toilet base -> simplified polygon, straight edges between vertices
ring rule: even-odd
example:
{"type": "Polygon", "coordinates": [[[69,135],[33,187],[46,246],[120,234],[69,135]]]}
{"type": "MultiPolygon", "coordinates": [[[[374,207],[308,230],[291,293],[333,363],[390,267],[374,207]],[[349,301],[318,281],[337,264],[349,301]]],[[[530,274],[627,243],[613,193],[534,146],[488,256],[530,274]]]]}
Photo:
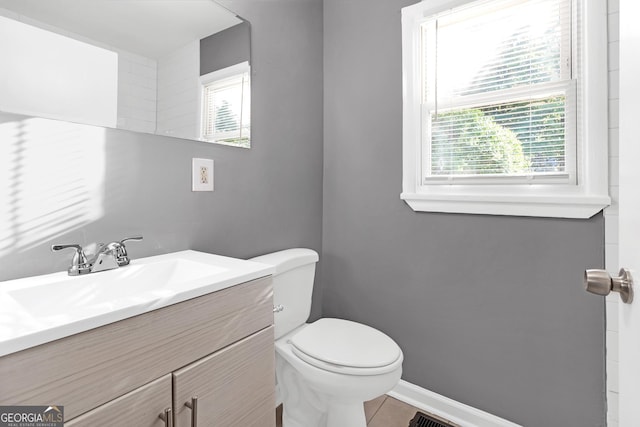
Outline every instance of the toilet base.
{"type": "Polygon", "coordinates": [[[366,427],[366,419],[364,409],[364,402],[360,402],[340,403],[334,402],[329,405],[327,416],[327,420],[326,427],[342,427],[351,426],[366,427]]]}
{"type": "Polygon", "coordinates": [[[302,414],[294,409],[294,415],[286,410],[283,404],[283,410],[282,427],[307,427],[311,426],[316,427],[366,427],[366,421],[363,403],[348,403],[346,404],[337,404],[329,405],[326,413],[318,414],[318,418],[312,422],[307,418],[309,414],[302,414]],[[300,419],[300,414],[304,419],[302,422],[300,419]]]}
{"type": "Polygon", "coordinates": [[[278,387],[283,407],[282,427],[366,427],[366,421],[364,409],[364,402],[359,400],[352,401],[339,399],[314,390],[307,384],[296,370],[280,356],[276,354],[276,368],[278,387]]]}
{"type": "Polygon", "coordinates": [[[319,393],[311,389],[304,382],[298,372],[281,357],[276,354],[276,370],[279,395],[279,400],[283,403],[282,427],[323,427],[327,426],[328,405],[326,399],[319,393]]]}

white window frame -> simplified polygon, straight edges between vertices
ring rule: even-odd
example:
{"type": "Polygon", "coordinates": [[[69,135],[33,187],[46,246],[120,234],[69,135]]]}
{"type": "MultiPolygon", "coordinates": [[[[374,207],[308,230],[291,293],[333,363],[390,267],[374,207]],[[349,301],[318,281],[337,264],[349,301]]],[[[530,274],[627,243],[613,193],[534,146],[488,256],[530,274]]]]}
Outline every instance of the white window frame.
{"type": "Polygon", "coordinates": [[[244,73],[250,73],[250,65],[248,61],[244,61],[244,62],[211,72],[207,74],[200,76],[199,104],[200,108],[198,112],[198,125],[199,139],[202,141],[232,146],[240,148],[251,148],[248,147],[230,144],[220,141],[207,138],[204,135],[204,120],[205,98],[204,91],[209,84],[237,76],[244,73]]]}
{"type": "Polygon", "coordinates": [[[532,175],[512,178],[474,177],[470,180],[452,179],[448,181],[425,179],[422,172],[424,159],[422,133],[421,82],[420,48],[421,44],[421,25],[429,16],[473,2],[471,0],[430,0],[402,8],[403,121],[403,185],[401,198],[415,211],[572,218],[589,218],[611,203],[608,191],[607,15],[606,2],[599,0],[573,0],[574,6],[579,6],[582,14],[579,34],[581,45],[579,55],[573,54],[574,67],[580,66],[581,74],[576,90],[580,108],[575,131],[577,138],[575,150],[569,150],[567,160],[575,164],[575,170],[568,169],[569,175],[550,177],[532,175]]]}

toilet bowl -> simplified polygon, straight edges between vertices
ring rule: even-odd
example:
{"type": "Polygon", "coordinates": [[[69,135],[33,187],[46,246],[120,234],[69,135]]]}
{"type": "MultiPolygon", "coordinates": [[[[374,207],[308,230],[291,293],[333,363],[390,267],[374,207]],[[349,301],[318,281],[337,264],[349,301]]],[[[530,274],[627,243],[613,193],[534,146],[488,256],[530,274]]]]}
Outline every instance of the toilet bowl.
{"type": "Polygon", "coordinates": [[[402,371],[403,354],[397,344],[388,336],[373,328],[359,323],[341,319],[324,318],[311,323],[306,323],[310,313],[315,266],[318,259],[317,253],[311,250],[298,248],[273,253],[250,259],[256,262],[273,265],[275,269],[273,278],[274,306],[279,307],[274,318],[275,330],[277,401],[283,405],[283,427],[366,427],[363,403],[390,391],[399,381],[402,371]]]}
{"type": "Polygon", "coordinates": [[[363,402],[380,396],[393,388],[399,380],[402,372],[402,353],[395,343],[384,334],[360,324],[338,319],[321,319],[311,324],[304,325],[276,341],[276,370],[280,396],[284,405],[283,418],[283,427],[318,427],[322,426],[339,427],[364,427],[366,423],[363,406],[363,402]],[[320,344],[330,336],[330,332],[333,328],[343,339],[352,333],[368,329],[378,333],[387,340],[371,341],[363,346],[362,353],[353,351],[360,344],[372,338],[353,334],[353,342],[343,348],[344,341],[340,340],[326,347],[327,351],[323,353],[320,344]],[[390,344],[385,348],[380,348],[382,354],[374,351],[367,352],[372,346],[390,344]],[[310,344],[313,354],[299,347],[310,344]],[[316,335],[320,336],[314,344],[313,341],[316,335]],[[388,358],[395,351],[393,359],[388,358]],[[321,331],[315,329],[320,326],[321,331]],[[296,339],[303,336],[303,340],[296,339]]]}

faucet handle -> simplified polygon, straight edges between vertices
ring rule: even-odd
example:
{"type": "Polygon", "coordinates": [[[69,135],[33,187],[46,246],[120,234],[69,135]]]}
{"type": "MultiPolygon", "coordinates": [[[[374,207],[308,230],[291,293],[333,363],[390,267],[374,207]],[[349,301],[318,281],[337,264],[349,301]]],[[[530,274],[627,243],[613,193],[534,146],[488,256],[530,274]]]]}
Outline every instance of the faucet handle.
{"type": "Polygon", "coordinates": [[[71,261],[71,265],[68,269],[68,274],[73,276],[88,273],[90,270],[87,259],[82,247],[77,244],[61,244],[57,245],[52,245],[50,249],[54,252],[64,249],[71,248],[75,250],[75,253],[71,261]]]}
{"type": "Polygon", "coordinates": [[[130,259],[127,253],[126,246],[123,244],[128,241],[139,241],[143,240],[143,236],[137,236],[133,237],[123,238],[119,243],[120,244],[117,250],[117,261],[119,266],[129,265],[130,259]]]}
{"type": "Polygon", "coordinates": [[[123,244],[127,241],[142,241],[143,239],[143,237],[141,236],[134,236],[136,237],[131,237],[125,238],[120,241],[121,244],[123,244]]]}

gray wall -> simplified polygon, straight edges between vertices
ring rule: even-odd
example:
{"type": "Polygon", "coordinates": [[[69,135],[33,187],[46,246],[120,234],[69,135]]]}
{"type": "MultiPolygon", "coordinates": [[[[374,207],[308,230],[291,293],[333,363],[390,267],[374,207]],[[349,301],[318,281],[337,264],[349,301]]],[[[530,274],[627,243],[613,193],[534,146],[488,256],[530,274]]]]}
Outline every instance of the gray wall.
{"type": "Polygon", "coordinates": [[[251,47],[250,38],[250,23],[246,21],[205,38],[200,41],[200,75],[204,75],[208,73],[250,60],[251,47]]]}
{"type": "Polygon", "coordinates": [[[603,218],[600,214],[589,220],[566,220],[444,214],[414,213],[399,197],[401,190],[401,44],[400,9],[415,0],[324,0],[324,120],[323,315],[341,317],[371,324],[392,336],[405,351],[404,379],[430,390],[526,426],[566,426],[587,427],[604,425],[604,300],[585,293],[581,284],[583,269],[603,266],[604,258],[603,218]]]}
{"type": "MultiPolygon", "coordinates": [[[[29,245],[19,243],[30,234],[20,207],[45,200],[46,194],[26,200],[18,165],[0,184],[13,195],[0,203],[13,203],[10,224],[0,224],[13,230],[0,247],[10,246],[12,251],[0,251],[0,280],[64,270],[72,253],[50,253],[50,243],[107,241],[133,234],[143,234],[144,242],[129,244],[129,253],[133,258],[190,248],[234,257],[248,257],[297,245],[321,250],[322,179],[322,6],[320,1],[302,1],[293,3],[286,1],[234,0],[227,6],[251,22],[253,39],[252,82],[253,121],[252,126],[252,148],[248,150],[110,129],[106,130],[104,148],[96,145],[96,155],[104,155],[103,216],[87,225],[29,245]],[[191,161],[193,157],[214,158],[216,190],[212,193],[191,193],[191,161]]],[[[70,147],[63,137],[47,141],[55,156],[51,158],[61,174],[73,164],[70,147]]],[[[29,134],[22,134],[14,151],[26,162],[28,151],[36,145],[29,134]]],[[[3,120],[20,122],[21,118],[4,115],[3,120]]],[[[56,176],[42,176],[43,183],[53,181],[56,176]]]]}

